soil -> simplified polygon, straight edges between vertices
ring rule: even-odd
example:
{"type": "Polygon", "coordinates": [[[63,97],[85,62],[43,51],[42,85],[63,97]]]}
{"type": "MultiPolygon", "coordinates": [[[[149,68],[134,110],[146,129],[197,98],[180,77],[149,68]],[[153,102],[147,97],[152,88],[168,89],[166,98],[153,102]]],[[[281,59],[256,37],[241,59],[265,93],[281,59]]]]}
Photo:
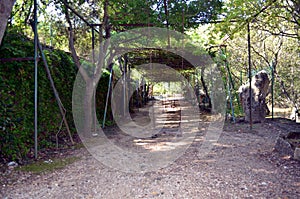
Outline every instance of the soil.
{"type": "MultiPolygon", "coordinates": [[[[208,154],[202,157],[197,154],[201,142],[197,141],[206,134],[199,129],[195,141],[178,159],[168,166],[154,171],[142,173],[127,173],[109,168],[98,161],[84,148],[69,151],[68,156],[80,157],[79,160],[59,170],[38,174],[18,171],[14,169],[2,171],[0,194],[0,198],[130,198],[257,198],[300,198],[300,162],[295,160],[288,156],[282,156],[273,149],[278,136],[300,127],[296,124],[284,119],[267,120],[263,123],[254,124],[251,131],[248,124],[243,122],[234,123],[226,122],[219,140],[208,154]]],[[[106,132],[110,140],[116,143],[123,143],[128,147],[132,146],[131,141],[116,127],[108,127],[106,132]]],[[[160,134],[152,137],[153,140],[161,140],[166,134],[160,134]]]]}

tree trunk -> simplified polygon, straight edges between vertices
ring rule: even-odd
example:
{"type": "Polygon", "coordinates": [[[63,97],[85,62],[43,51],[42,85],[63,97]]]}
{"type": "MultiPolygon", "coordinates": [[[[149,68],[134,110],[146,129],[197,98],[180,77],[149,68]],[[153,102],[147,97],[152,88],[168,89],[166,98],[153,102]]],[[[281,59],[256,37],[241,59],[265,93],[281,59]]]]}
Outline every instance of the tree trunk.
{"type": "Polygon", "coordinates": [[[4,35],[6,29],[7,23],[7,21],[11,13],[13,6],[15,2],[15,0],[1,0],[0,3],[0,44],[1,46],[2,39],[4,35]]]}
{"type": "MultiPolygon", "coordinates": [[[[101,27],[100,25],[99,36],[100,50],[98,63],[95,67],[92,75],[81,66],[79,57],[77,54],[74,44],[74,32],[69,12],[70,7],[67,0],[64,0],[65,8],[65,14],[67,22],[69,25],[68,29],[69,33],[69,47],[74,61],[82,77],[85,82],[85,92],[83,105],[84,107],[83,113],[84,117],[84,123],[82,131],[82,135],[85,137],[91,137],[93,130],[92,128],[94,123],[94,131],[96,131],[97,124],[96,109],[96,85],[93,83],[98,82],[101,76],[101,68],[106,62],[105,56],[110,42],[106,41],[103,41],[103,38],[110,39],[110,27],[108,17],[108,7],[109,5],[108,0],[105,0],[104,4],[103,13],[103,22],[101,27]],[[103,32],[106,32],[104,37],[103,32]]],[[[108,63],[111,63],[113,56],[108,58],[108,63]]],[[[92,24],[88,24],[89,26],[92,24]]]]}
{"type": "Polygon", "coordinates": [[[94,92],[93,83],[92,79],[88,81],[87,80],[86,84],[84,100],[83,105],[84,103],[84,123],[82,135],[85,137],[89,137],[91,136],[93,119],[93,102],[94,92]]]}
{"type": "Polygon", "coordinates": [[[204,77],[204,66],[201,70],[201,75],[200,79],[201,77],[201,81],[203,88],[203,89],[208,100],[209,105],[209,109],[213,108],[212,107],[211,99],[209,94],[208,89],[205,82],[204,77]]]}

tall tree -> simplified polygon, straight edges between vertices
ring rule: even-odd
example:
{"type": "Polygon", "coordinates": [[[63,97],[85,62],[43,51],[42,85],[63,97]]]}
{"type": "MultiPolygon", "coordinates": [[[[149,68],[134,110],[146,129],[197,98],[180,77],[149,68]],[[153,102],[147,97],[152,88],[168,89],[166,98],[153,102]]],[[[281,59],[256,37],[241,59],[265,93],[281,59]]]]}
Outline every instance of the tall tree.
{"type": "Polygon", "coordinates": [[[83,100],[82,105],[84,109],[83,125],[79,129],[84,136],[90,136],[92,131],[93,132],[97,131],[96,120],[96,116],[95,111],[93,115],[93,109],[95,106],[96,98],[95,100],[95,95],[97,84],[101,76],[101,68],[108,63],[112,62],[112,55],[106,60],[108,52],[109,39],[111,34],[111,27],[109,23],[109,1],[105,0],[103,3],[103,13],[102,22],[98,29],[99,35],[99,46],[98,55],[95,56],[100,60],[95,61],[98,63],[93,63],[94,60],[91,60],[92,64],[92,68],[91,66],[85,64],[81,64],[80,59],[77,53],[74,42],[75,38],[74,28],[74,23],[72,23],[72,16],[75,17],[74,14],[78,17],[80,16],[82,20],[90,26],[89,22],[87,21],[72,8],[66,0],[64,2],[65,10],[65,14],[66,20],[69,26],[68,28],[69,46],[73,59],[85,84],[85,91],[83,100]],[[92,125],[92,124],[94,124],[94,130],[92,125]]]}

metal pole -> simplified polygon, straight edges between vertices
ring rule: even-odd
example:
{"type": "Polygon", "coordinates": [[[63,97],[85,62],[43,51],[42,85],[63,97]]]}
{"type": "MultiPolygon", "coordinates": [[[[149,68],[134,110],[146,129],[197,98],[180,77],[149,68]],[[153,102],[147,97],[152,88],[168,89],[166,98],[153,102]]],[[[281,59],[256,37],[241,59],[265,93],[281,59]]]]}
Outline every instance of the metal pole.
{"type": "MultiPolygon", "coordinates": [[[[97,133],[97,116],[96,111],[97,107],[96,102],[96,94],[97,86],[96,86],[93,92],[93,103],[94,109],[93,116],[94,114],[93,120],[94,128],[94,132],[97,133]]],[[[95,63],[95,38],[94,29],[92,25],[92,63],[94,68],[96,68],[95,63]]],[[[94,75],[96,72],[96,70],[94,70],[94,75]]]]}
{"type": "Polygon", "coordinates": [[[235,86],[231,75],[231,71],[230,70],[228,61],[227,60],[226,47],[225,45],[224,51],[221,51],[224,56],[225,54],[225,60],[224,60],[226,68],[228,73],[229,81],[230,97],[232,112],[233,117],[233,121],[235,122],[234,109],[233,104],[233,100],[231,99],[235,96],[238,104],[239,109],[240,108],[240,104],[238,95],[237,94],[233,94],[233,96],[231,95],[232,89],[235,90],[235,86]]]}
{"type": "Polygon", "coordinates": [[[244,84],[243,83],[243,73],[244,72],[240,71],[240,85],[244,84]]]}
{"type": "Polygon", "coordinates": [[[136,106],[138,109],[139,105],[139,80],[136,80],[136,106]]]}
{"type": "Polygon", "coordinates": [[[105,126],[106,116],[107,112],[108,102],[110,94],[111,87],[112,77],[113,69],[113,65],[111,65],[111,67],[109,79],[108,89],[106,99],[106,101],[104,115],[103,119],[102,128],[106,127],[105,126]]]}
{"type": "Polygon", "coordinates": [[[123,116],[125,116],[126,112],[127,101],[126,98],[126,78],[127,70],[126,72],[127,67],[125,63],[124,62],[124,67],[123,82],[123,116]]]}
{"type": "Polygon", "coordinates": [[[228,92],[230,103],[231,112],[232,116],[232,120],[235,124],[235,120],[234,109],[233,102],[231,92],[232,86],[231,88],[230,78],[228,78],[228,92]]]}
{"type": "Polygon", "coordinates": [[[271,87],[272,97],[272,119],[274,119],[274,63],[272,63],[272,69],[271,67],[272,73],[272,83],[271,87]]]}
{"type": "Polygon", "coordinates": [[[34,79],[35,83],[34,88],[34,150],[35,148],[34,153],[35,159],[37,159],[38,155],[38,114],[38,47],[37,28],[37,0],[34,0],[34,64],[35,70],[34,79]]]}
{"type": "Polygon", "coordinates": [[[250,121],[249,120],[250,124],[250,130],[252,130],[252,87],[251,83],[252,85],[251,78],[251,46],[250,29],[250,22],[248,22],[247,30],[248,34],[247,33],[248,45],[248,58],[249,70],[248,68],[249,72],[249,96],[250,100],[249,109],[250,112],[249,113],[250,119],[249,117],[250,121]]]}

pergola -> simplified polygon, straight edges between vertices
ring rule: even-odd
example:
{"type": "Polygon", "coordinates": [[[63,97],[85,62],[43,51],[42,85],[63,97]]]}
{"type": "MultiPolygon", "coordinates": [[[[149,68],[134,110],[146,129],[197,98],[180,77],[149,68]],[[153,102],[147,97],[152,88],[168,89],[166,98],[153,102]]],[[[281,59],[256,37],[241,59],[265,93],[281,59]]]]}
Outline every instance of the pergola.
{"type": "MultiPolygon", "coordinates": [[[[35,158],[37,158],[38,145],[38,141],[37,137],[38,133],[38,103],[38,83],[37,66],[40,59],[39,55],[39,51],[41,52],[42,58],[47,71],[48,77],[52,85],[53,90],[56,98],[59,103],[59,96],[55,88],[54,83],[49,70],[47,70],[48,67],[47,62],[42,52],[41,47],[38,40],[37,27],[38,20],[37,19],[37,11],[38,9],[37,0],[34,0],[34,19],[32,25],[34,33],[34,57],[4,59],[0,59],[0,62],[23,61],[27,61],[29,60],[34,61],[35,72],[34,103],[35,112],[34,113],[34,128],[35,154],[35,158]]],[[[156,63],[165,64],[172,68],[176,70],[183,70],[192,69],[193,65],[186,60],[180,56],[173,53],[155,49],[144,49],[144,56],[140,56],[142,50],[140,49],[131,53],[132,57],[128,58],[131,65],[138,65],[148,63],[156,63]]],[[[250,84],[250,91],[251,89],[251,42],[250,25],[253,19],[254,19],[267,8],[266,7],[261,9],[258,13],[254,14],[251,18],[244,23],[247,25],[248,35],[247,39],[248,41],[248,68],[249,74],[248,76],[250,84]]],[[[92,49],[95,49],[95,32],[98,32],[97,27],[101,26],[101,24],[95,24],[91,23],[83,17],[73,8],[67,4],[65,4],[70,10],[90,27],[92,31],[92,49]]],[[[157,71],[153,71],[149,68],[145,68],[143,72],[157,79],[155,81],[164,81],[164,77],[169,76],[162,71],[159,75],[157,71]],[[156,78],[160,76],[160,80],[156,78]]],[[[129,27],[144,27],[155,26],[152,24],[119,24],[120,26],[129,27]]],[[[68,125],[64,115],[65,115],[62,109],[62,104],[58,103],[61,111],[62,116],[68,129],[68,125]]],[[[213,21],[209,22],[202,22],[202,24],[207,23],[223,23],[223,21],[213,21]]],[[[273,92],[272,94],[272,119],[273,117],[273,111],[274,103],[273,92]]],[[[252,121],[250,118],[250,129],[252,129],[252,121]]],[[[70,137],[73,144],[73,141],[71,135],[70,137]]],[[[272,80],[272,89],[274,83],[272,80]]],[[[238,21],[230,21],[234,23],[238,21]]],[[[170,77],[167,79],[170,80],[170,77]]],[[[250,94],[251,97],[251,91],[250,94]]]]}

